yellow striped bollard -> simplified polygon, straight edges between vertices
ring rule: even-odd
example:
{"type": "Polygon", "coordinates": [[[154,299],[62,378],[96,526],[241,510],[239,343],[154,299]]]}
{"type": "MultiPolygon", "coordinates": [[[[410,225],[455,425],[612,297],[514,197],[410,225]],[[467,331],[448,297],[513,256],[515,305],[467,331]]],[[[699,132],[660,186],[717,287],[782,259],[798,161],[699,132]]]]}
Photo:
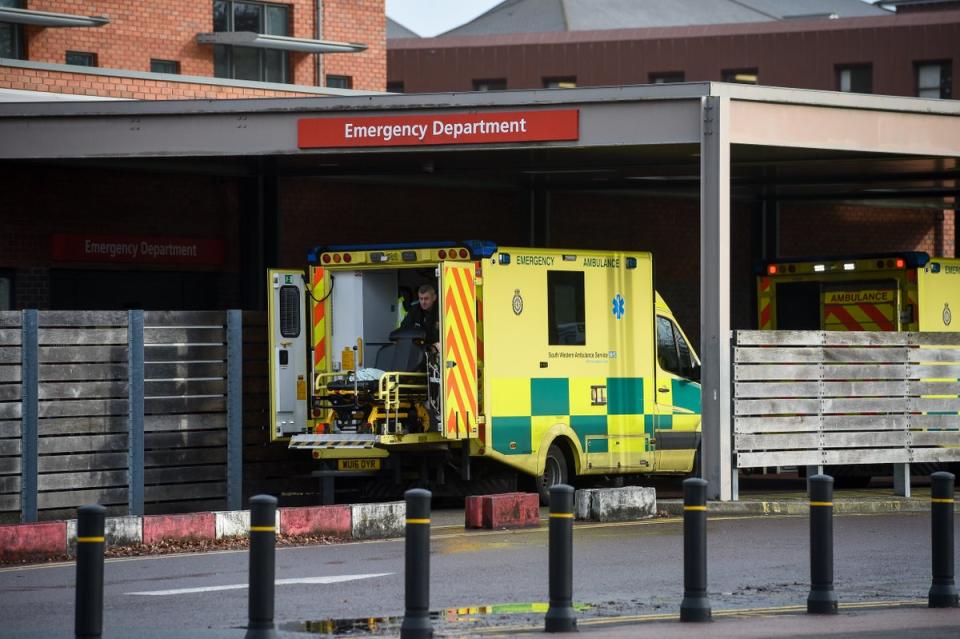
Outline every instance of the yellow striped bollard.
{"type": "Polygon", "coordinates": [[[277,498],[267,495],[258,495],[250,498],[250,538],[249,561],[248,620],[246,639],[271,639],[275,636],[274,621],[276,517],[277,498]]]}
{"type": "Polygon", "coordinates": [[[98,639],[102,636],[105,527],[105,508],[98,504],[78,507],[76,580],[75,599],[75,636],[79,639],[98,639]]]}
{"type": "Polygon", "coordinates": [[[563,632],[572,632],[577,630],[577,619],[572,603],[572,568],[574,504],[574,488],[565,484],[558,484],[550,488],[549,543],[549,607],[545,617],[545,631],[550,633],[563,632]]]}
{"type": "Polygon", "coordinates": [[[958,595],[954,580],[954,486],[955,476],[947,472],[936,472],[931,475],[931,530],[932,584],[928,594],[928,606],[932,608],[958,607],[958,595]]]}
{"type": "Polygon", "coordinates": [[[405,547],[405,613],[400,632],[401,639],[429,639],[433,637],[433,629],[429,614],[429,588],[430,570],[429,566],[430,538],[431,492],[424,489],[412,489],[405,492],[406,508],[405,547]]]}
{"type": "Polygon", "coordinates": [[[684,505],[684,594],[680,609],[680,621],[685,622],[703,622],[712,620],[712,612],[707,593],[706,494],[707,482],[699,478],[689,478],[683,481],[684,505]]]}
{"type": "Polygon", "coordinates": [[[811,586],[807,601],[807,613],[812,614],[836,614],[838,610],[838,599],[834,590],[833,559],[833,478],[826,475],[818,474],[809,478],[809,501],[811,586]]]}

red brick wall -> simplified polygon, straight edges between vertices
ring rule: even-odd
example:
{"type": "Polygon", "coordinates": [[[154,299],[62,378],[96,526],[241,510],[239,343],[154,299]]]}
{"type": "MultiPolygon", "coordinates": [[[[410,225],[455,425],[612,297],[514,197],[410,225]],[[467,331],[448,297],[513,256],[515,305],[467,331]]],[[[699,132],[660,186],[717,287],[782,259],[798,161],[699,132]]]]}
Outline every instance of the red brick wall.
{"type": "Polygon", "coordinates": [[[529,222],[527,215],[528,197],[519,191],[489,191],[466,189],[431,188],[413,186],[355,185],[332,183],[310,178],[287,178],[282,181],[280,189],[281,230],[280,265],[293,268],[304,267],[308,251],[319,244],[404,242],[479,239],[492,240],[500,244],[514,245],[524,242],[529,222]]]}
{"type": "Polygon", "coordinates": [[[934,256],[951,257],[954,253],[954,214],[938,210],[899,208],[874,208],[846,205],[824,207],[784,203],[781,207],[780,226],[780,254],[785,257],[836,255],[906,251],[924,251],[934,256]]]}
{"type": "Polygon", "coordinates": [[[323,0],[324,37],[329,40],[367,44],[369,49],[361,53],[341,54],[328,54],[324,56],[323,71],[325,75],[347,75],[353,78],[353,89],[384,91],[386,84],[386,23],[383,0],[323,0]]]}
{"type": "MultiPolygon", "coordinates": [[[[55,233],[204,238],[222,240],[226,247],[225,265],[215,270],[222,273],[211,288],[216,294],[210,301],[210,308],[236,307],[236,274],[239,268],[238,183],[231,179],[183,174],[121,172],[76,168],[65,170],[51,168],[35,169],[10,165],[0,174],[0,189],[4,194],[0,248],[0,268],[16,268],[15,301],[18,308],[49,308],[49,268],[75,268],[101,270],[160,270],[147,264],[119,265],[90,262],[77,264],[52,262],[50,237],[55,233]]],[[[161,270],[202,270],[207,267],[164,265],[161,270]]]]}
{"type": "Polygon", "coordinates": [[[229,99],[271,97],[317,96],[298,91],[265,90],[243,87],[156,80],[146,80],[113,76],[96,75],[80,72],[65,72],[0,66],[0,87],[23,90],[134,99],[164,100],[169,99],[229,99]]]}
{"type": "MultiPolygon", "coordinates": [[[[131,2],[127,0],[29,0],[29,9],[87,15],[105,15],[111,22],[103,27],[79,28],[26,27],[27,59],[39,62],[64,63],[66,50],[96,53],[99,67],[149,72],[151,58],[179,61],[183,75],[213,76],[213,46],[196,44],[196,33],[213,31],[212,0],[169,0],[165,2],[131,2]]],[[[324,39],[366,43],[370,48],[362,54],[326,54],[324,62],[328,73],[354,76],[355,89],[384,90],[386,78],[385,22],[384,0],[324,0],[324,39]]],[[[291,7],[291,34],[296,37],[316,38],[316,0],[289,0],[284,3],[291,7]]],[[[316,56],[311,54],[290,53],[291,82],[315,86],[316,56]]]]}

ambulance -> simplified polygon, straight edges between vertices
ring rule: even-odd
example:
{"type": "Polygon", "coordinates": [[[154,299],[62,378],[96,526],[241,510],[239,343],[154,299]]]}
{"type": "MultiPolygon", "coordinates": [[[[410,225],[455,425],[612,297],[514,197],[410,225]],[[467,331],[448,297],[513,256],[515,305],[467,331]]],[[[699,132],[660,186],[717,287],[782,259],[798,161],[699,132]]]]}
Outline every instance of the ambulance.
{"type": "Polygon", "coordinates": [[[672,312],[654,288],[653,259],[650,253],[503,247],[480,241],[421,244],[319,247],[310,254],[308,271],[275,269],[268,272],[272,438],[312,452],[329,492],[335,480],[363,478],[367,495],[384,496],[413,485],[427,485],[442,494],[466,494],[514,489],[518,475],[534,485],[545,503],[550,486],[582,479],[665,473],[680,474],[693,472],[700,443],[701,410],[699,360],[672,312]],[[431,344],[424,329],[402,325],[403,311],[416,302],[417,291],[436,290],[438,341],[431,344]]]}
{"type": "Polygon", "coordinates": [[[953,314],[960,307],[960,259],[932,258],[924,252],[903,253],[843,258],[783,260],[764,264],[757,279],[758,325],[761,330],[913,331],[942,332],[959,330],[953,314]]]}

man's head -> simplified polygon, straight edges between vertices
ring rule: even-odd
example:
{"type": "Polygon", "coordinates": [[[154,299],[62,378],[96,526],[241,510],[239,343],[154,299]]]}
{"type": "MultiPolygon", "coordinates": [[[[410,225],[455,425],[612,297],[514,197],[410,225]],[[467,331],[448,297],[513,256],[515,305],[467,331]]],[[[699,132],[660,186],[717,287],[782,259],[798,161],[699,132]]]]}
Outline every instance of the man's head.
{"type": "Polygon", "coordinates": [[[421,308],[425,311],[427,311],[431,309],[436,301],[437,297],[436,289],[433,285],[428,283],[420,286],[418,290],[418,297],[421,308]]]}

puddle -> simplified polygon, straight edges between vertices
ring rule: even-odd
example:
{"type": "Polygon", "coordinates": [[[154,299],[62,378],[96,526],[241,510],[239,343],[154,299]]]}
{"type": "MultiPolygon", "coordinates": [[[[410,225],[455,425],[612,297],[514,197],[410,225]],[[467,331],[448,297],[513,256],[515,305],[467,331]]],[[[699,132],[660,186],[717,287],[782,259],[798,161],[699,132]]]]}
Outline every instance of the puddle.
{"type": "MultiPolygon", "coordinates": [[[[403,620],[402,616],[343,619],[324,619],[282,624],[281,629],[288,631],[333,636],[394,634],[398,633],[403,620]]],[[[443,609],[430,612],[430,620],[436,624],[478,624],[485,625],[493,621],[492,617],[499,615],[517,615],[532,614],[541,615],[547,612],[550,605],[546,602],[531,602],[529,603],[512,603],[443,609]]],[[[588,610],[593,606],[576,602],[573,607],[578,611],[588,610]]]]}

